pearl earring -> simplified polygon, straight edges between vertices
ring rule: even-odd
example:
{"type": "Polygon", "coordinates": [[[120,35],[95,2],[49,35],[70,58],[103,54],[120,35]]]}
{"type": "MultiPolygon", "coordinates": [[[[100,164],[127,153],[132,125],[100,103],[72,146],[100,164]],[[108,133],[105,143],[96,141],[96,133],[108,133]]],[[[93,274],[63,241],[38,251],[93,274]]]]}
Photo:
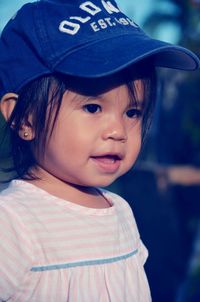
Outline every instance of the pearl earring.
{"type": "Polygon", "coordinates": [[[26,138],[27,138],[29,134],[26,130],[23,135],[25,139],[26,138]]]}

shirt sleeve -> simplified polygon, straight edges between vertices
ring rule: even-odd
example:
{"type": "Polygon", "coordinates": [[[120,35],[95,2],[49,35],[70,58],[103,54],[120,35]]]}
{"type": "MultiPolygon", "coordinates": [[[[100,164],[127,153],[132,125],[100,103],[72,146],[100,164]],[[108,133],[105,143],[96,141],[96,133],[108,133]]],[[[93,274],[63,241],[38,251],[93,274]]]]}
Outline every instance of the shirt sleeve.
{"type": "Polygon", "coordinates": [[[25,226],[20,218],[13,210],[1,205],[0,208],[0,301],[6,301],[15,295],[24,279],[32,266],[32,254],[31,242],[29,238],[27,230],[25,226]]]}

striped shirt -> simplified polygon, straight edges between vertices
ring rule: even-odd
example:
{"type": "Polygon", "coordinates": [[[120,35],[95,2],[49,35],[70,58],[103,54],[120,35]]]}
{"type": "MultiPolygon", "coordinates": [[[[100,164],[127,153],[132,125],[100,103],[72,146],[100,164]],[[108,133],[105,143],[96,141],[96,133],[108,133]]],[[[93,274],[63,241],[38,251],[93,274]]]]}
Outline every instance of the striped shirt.
{"type": "Polygon", "coordinates": [[[149,287],[143,266],[147,256],[147,250],[141,242],[133,214],[127,202],[117,195],[104,190],[102,192],[112,205],[110,208],[100,209],[89,208],[55,197],[31,184],[20,180],[15,180],[10,183],[9,187],[0,193],[0,301],[25,302],[31,301],[40,302],[151,302],[149,287]]]}

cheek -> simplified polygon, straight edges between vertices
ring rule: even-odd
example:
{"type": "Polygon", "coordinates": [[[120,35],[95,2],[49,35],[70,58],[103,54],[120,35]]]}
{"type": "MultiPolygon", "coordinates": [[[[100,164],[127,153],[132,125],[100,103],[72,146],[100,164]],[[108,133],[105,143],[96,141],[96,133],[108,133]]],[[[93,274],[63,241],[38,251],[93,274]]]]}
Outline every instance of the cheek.
{"type": "Polygon", "coordinates": [[[46,155],[54,157],[58,160],[66,162],[66,159],[73,160],[81,158],[81,155],[86,153],[87,149],[90,144],[91,144],[90,140],[90,136],[87,131],[82,131],[81,127],[77,124],[76,125],[71,123],[72,124],[61,126],[63,127],[57,126],[57,127],[53,133],[46,150],[46,155]]]}
{"type": "Polygon", "coordinates": [[[128,156],[129,160],[133,162],[134,163],[138,156],[140,152],[141,148],[141,139],[135,139],[134,143],[130,144],[132,143],[129,144],[128,150],[129,149],[127,153],[128,153],[128,156]]]}
{"type": "Polygon", "coordinates": [[[133,164],[136,160],[138,155],[139,155],[141,148],[142,144],[141,127],[139,126],[140,127],[136,127],[129,135],[129,137],[127,147],[127,159],[133,164]]]}
{"type": "Polygon", "coordinates": [[[131,143],[127,146],[127,150],[125,159],[120,172],[120,175],[123,175],[129,171],[134,165],[140,152],[141,146],[141,140],[136,141],[133,143],[129,142],[131,143]]]}

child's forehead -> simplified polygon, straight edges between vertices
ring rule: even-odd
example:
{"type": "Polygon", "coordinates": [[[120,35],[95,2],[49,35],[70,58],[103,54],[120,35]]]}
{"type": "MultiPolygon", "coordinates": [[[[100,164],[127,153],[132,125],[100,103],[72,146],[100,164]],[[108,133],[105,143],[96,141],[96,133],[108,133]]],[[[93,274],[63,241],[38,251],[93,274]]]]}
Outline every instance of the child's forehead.
{"type": "Polygon", "coordinates": [[[122,84],[103,91],[102,90],[95,93],[92,91],[84,94],[73,90],[67,90],[64,94],[64,98],[70,103],[82,103],[89,102],[95,100],[97,100],[103,103],[107,102],[108,101],[113,98],[117,100],[120,99],[126,103],[130,101],[133,96],[133,92],[134,94],[134,98],[142,102],[144,98],[145,90],[143,83],[143,81],[138,79],[128,84],[122,84]]]}
{"type": "Polygon", "coordinates": [[[146,80],[151,78],[153,73],[155,72],[155,69],[147,63],[148,69],[142,64],[135,64],[135,67],[133,69],[127,68],[119,72],[112,75],[107,76],[98,78],[87,78],[73,77],[63,76],[63,80],[68,88],[68,89],[84,95],[100,95],[105,93],[120,86],[126,85],[128,87],[135,87],[140,81],[140,85],[142,85],[141,81],[142,82],[146,80]]]}

